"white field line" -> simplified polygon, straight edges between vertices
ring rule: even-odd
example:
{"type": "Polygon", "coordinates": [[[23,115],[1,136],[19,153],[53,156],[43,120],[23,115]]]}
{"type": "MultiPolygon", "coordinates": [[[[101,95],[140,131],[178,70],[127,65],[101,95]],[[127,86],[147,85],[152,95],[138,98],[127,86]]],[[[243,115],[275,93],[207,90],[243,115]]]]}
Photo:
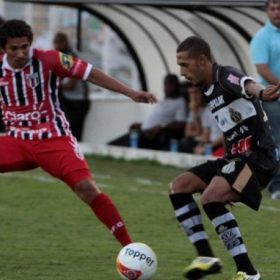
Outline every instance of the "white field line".
{"type": "Polygon", "coordinates": [[[3,177],[18,178],[27,179],[31,179],[37,181],[38,181],[49,183],[53,183],[58,182],[58,179],[57,179],[50,177],[43,176],[39,175],[33,175],[14,173],[3,173],[5,174],[0,174],[0,178],[1,176],[3,177]]]}
{"type": "MultiPolygon", "coordinates": [[[[58,179],[41,175],[32,175],[16,173],[7,173],[1,174],[0,172],[0,176],[7,177],[15,178],[30,179],[37,181],[48,183],[58,183],[59,181],[58,179]]],[[[143,192],[151,194],[157,194],[165,196],[167,196],[167,189],[166,187],[166,192],[148,189],[146,188],[132,187],[128,189],[131,192],[143,192]]],[[[155,185],[159,185],[162,183],[158,182],[152,182],[151,180],[142,178],[134,178],[134,181],[143,185],[144,186],[155,185]]],[[[268,206],[262,205],[259,207],[263,210],[271,212],[280,212],[280,208],[272,206],[268,206]]],[[[106,188],[113,189],[116,187],[102,183],[98,183],[98,187],[102,188],[100,189],[106,188]]],[[[110,179],[111,177],[110,175],[96,174],[95,173],[95,178],[110,179]]],[[[236,207],[248,207],[241,203],[240,203],[236,203],[236,207]]],[[[195,200],[199,200],[200,196],[198,195],[194,195],[195,200]]]]}

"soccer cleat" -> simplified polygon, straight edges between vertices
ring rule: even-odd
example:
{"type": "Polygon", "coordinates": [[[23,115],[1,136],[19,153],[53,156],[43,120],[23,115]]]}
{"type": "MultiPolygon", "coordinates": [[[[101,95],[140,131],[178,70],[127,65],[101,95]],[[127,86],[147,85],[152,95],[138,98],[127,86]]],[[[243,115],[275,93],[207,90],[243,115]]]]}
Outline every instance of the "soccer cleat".
{"type": "Polygon", "coordinates": [[[188,279],[193,280],[201,279],[202,278],[207,275],[219,273],[222,267],[222,263],[219,258],[207,257],[197,257],[192,263],[183,270],[183,276],[188,279]]]}
{"type": "Polygon", "coordinates": [[[234,280],[261,280],[261,276],[260,276],[259,272],[255,275],[248,275],[244,272],[239,272],[231,279],[234,280]]]}

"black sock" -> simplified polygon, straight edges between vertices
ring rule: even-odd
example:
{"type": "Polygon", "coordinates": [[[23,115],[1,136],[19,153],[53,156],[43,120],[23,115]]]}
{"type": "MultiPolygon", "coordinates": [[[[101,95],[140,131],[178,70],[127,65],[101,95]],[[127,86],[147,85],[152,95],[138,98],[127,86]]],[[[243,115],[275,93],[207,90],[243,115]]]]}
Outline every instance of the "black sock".
{"type": "Polygon", "coordinates": [[[258,272],[254,268],[250,260],[240,232],[236,221],[232,213],[228,211],[224,204],[219,202],[214,202],[203,205],[203,207],[206,213],[214,226],[217,233],[227,249],[230,253],[236,263],[237,271],[241,271],[245,272],[249,275],[254,275],[258,272]]]}
{"type": "Polygon", "coordinates": [[[191,194],[185,193],[179,193],[170,195],[170,199],[172,204],[174,208],[176,217],[180,224],[183,230],[189,238],[191,242],[195,247],[199,256],[203,256],[214,257],[213,253],[209,244],[208,238],[203,226],[202,221],[201,214],[199,209],[191,194]]]}

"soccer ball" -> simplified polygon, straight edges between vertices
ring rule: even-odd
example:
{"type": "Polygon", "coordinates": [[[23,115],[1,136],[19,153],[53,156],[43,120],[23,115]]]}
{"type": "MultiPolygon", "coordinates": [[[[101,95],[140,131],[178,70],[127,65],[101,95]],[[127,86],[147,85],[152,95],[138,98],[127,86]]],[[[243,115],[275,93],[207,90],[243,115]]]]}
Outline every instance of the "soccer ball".
{"type": "Polygon", "coordinates": [[[118,272],[122,279],[128,280],[148,280],[152,278],[156,271],[157,267],[157,258],[154,252],[150,247],[145,244],[141,243],[132,243],[122,248],[118,255],[116,262],[118,272]]]}

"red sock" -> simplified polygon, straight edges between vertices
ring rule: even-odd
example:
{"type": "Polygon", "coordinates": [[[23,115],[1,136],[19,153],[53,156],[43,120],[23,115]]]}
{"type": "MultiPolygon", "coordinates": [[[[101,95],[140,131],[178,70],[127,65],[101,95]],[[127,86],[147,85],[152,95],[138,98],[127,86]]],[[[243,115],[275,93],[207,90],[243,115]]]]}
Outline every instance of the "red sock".
{"type": "Polygon", "coordinates": [[[124,246],[128,245],[128,244],[132,243],[132,241],[130,237],[122,219],[117,209],[113,203],[108,196],[102,193],[101,193],[94,199],[90,205],[91,208],[95,214],[103,224],[107,225],[106,226],[112,233],[119,242],[124,246]]]}

